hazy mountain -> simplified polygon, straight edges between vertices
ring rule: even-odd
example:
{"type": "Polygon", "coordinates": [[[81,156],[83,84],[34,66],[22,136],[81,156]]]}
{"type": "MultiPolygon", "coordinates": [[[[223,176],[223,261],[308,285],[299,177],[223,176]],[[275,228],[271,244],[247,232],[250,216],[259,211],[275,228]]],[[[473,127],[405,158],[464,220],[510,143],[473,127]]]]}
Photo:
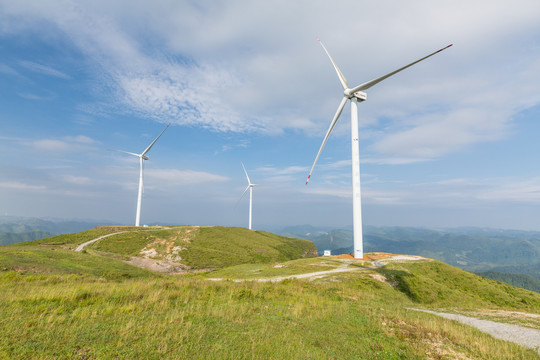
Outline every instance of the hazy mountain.
{"type": "Polygon", "coordinates": [[[0,216],[0,244],[3,245],[11,244],[25,241],[36,240],[62,234],[71,233],[75,233],[90,229],[96,226],[111,225],[113,223],[94,221],[59,219],[47,219],[27,217],[0,216]]]}
{"type": "MultiPolygon", "coordinates": [[[[524,274],[540,280],[540,232],[532,231],[506,230],[479,228],[433,229],[407,227],[386,227],[364,226],[364,251],[368,252],[373,251],[419,255],[434,258],[469,271],[486,271],[490,270],[507,273],[524,274]]],[[[352,253],[352,230],[345,229],[312,228],[310,236],[303,236],[297,231],[294,236],[301,237],[313,241],[317,247],[320,254],[326,249],[332,250],[333,254],[352,253]],[[316,229],[317,234],[312,233],[316,229]]],[[[298,229],[310,229],[304,225],[298,229]]]]}
{"type": "Polygon", "coordinates": [[[45,231],[39,230],[33,230],[29,231],[17,233],[6,232],[0,233],[0,245],[6,245],[13,244],[21,242],[36,240],[45,238],[53,236],[54,234],[45,231]]]}
{"type": "Polygon", "coordinates": [[[492,271],[485,272],[477,272],[476,274],[483,277],[504,282],[511,285],[540,293],[540,280],[531,276],[522,274],[507,273],[492,271]]]}

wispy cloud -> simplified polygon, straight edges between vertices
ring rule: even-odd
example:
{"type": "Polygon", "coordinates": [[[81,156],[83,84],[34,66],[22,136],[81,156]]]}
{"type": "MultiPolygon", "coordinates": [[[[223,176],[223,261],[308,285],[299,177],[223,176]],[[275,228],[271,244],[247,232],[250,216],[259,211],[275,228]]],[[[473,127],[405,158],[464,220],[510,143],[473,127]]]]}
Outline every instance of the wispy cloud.
{"type": "Polygon", "coordinates": [[[42,139],[30,141],[24,141],[25,144],[35,148],[42,151],[59,152],[69,152],[87,150],[93,145],[97,144],[98,142],[84,135],[80,135],[78,136],[69,136],[59,139],[42,139]]]}
{"type": "Polygon", "coordinates": [[[4,64],[0,64],[0,73],[10,75],[20,76],[20,75],[16,70],[9,66],[4,64]]]}
{"type": "Polygon", "coordinates": [[[169,169],[152,169],[152,171],[146,171],[145,177],[152,180],[155,186],[159,188],[159,182],[164,183],[168,186],[197,185],[195,184],[206,184],[223,182],[231,180],[228,177],[224,176],[201,171],[169,169]]]}
{"type": "Polygon", "coordinates": [[[15,181],[11,182],[0,182],[0,188],[12,189],[17,190],[42,190],[46,189],[46,186],[42,185],[33,185],[20,182],[16,182],[15,181]]]}
{"type": "MultiPolygon", "coordinates": [[[[408,17],[386,4],[350,2],[351,7],[363,6],[363,17],[359,20],[353,11],[343,16],[344,32],[359,31],[358,22],[364,30],[377,26],[378,13],[395,18],[393,24],[382,31],[377,38],[363,42],[361,47],[351,50],[350,41],[341,41],[327,17],[336,12],[334,3],[309,8],[305,2],[285,3],[272,7],[260,3],[246,4],[235,0],[226,4],[211,2],[204,6],[183,2],[158,6],[138,4],[127,15],[120,6],[108,6],[101,2],[64,6],[59,2],[43,4],[14,2],[3,4],[6,16],[16,16],[27,21],[12,26],[32,26],[32,19],[44,20],[57,26],[86,57],[101,82],[103,99],[109,99],[104,111],[126,112],[159,121],[233,132],[260,131],[277,133],[286,129],[302,130],[309,135],[325,131],[339,99],[338,84],[326,57],[313,39],[315,28],[324,35],[335,58],[351,83],[364,81],[402,65],[396,54],[405,62],[415,59],[431,50],[430,44],[444,45],[441,39],[452,38],[456,46],[369,92],[369,106],[362,105],[362,126],[379,127],[382,119],[388,120],[386,128],[369,140],[372,162],[399,164],[423,161],[436,158],[478,142],[498,140],[506,135],[513,116],[522,109],[540,102],[532,82],[540,75],[537,57],[523,54],[508,33],[533,33],[530,29],[537,28],[539,5],[527,0],[522,0],[519,6],[501,3],[476,6],[460,1],[440,12],[437,4],[417,3],[408,17]],[[154,41],[143,45],[138,33],[123,24],[138,22],[154,41]],[[418,22],[426,23],[427,19],[438,25],[428,34],[407,24],[418,22]],[[514,71],[500,72],[501,64],[512,66],[518,62],[524,71],[516,77],[514,71]],[[505,58],[490,58],[502,45],[512,49],[505,58]],[[270,31],[259,25],[279,20],[279,26],[273,23],[270,31]],[[372,55],[362,57],[362,67],[352,52],[372,55]],[[387,47],[381,47],[380,39],[390,39],[387,47]],[[460,17],[459,24],[447,20],[460,17]]],[[[67,79],[68,75],[50,66],[36,62],[25,61],[20,64],[31,71],[67,79]]]]}
{"type": "Polygon", "coordinates": [[[47,101],[52,100],[56,98],[56,95],[50,92],[48,92],[45,94],[38,94],[27,92],[18,92],[20,93],[16,93],[21,97],[30,100],[47,101]]]}
{"type": "Polygon", "coordinates": [[[476,196],[478,199],[488,201],[506,201],[524,203],[540,203],[540,178],[532,178],[534,179],[512,181],[506,180],[503,182],[496,183],[489,187],[482,189],[476,196]]]}
{"type": "Polygon", "coordinates": [[[63,72],[46,65],[45,65],[30,61],[22,60],[18,62],[21,66],[31,71],[45,75],[59,78],[64,79],[71,79],[71,77],[63,72]]]}

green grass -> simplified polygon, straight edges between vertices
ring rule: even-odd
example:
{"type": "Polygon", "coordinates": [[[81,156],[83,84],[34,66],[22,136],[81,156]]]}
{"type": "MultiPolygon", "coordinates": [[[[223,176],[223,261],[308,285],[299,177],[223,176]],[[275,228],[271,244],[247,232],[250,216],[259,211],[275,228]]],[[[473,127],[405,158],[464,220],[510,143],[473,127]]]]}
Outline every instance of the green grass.
{"type": "Polygon", "coordinates": [[[72,251],[59,248],[40,246],[31,247],[29,246],[18,246],[12,245],[0,247],[0,269],[7,272],[15,272],[21,274],[39,275],[48,274],[76,274],[76,275],[110,279],[120,279],[138,277],[157,277],[155,274],[132,266],[112,257],[97,256],[85,252],[79,253],[72,251]]]}
{"type": "Polygon", "coordinates": [[[77,245],[104,235],[122,231],[142,231],[146,228],[123,226],[119,226],[117,227],[96,227],[93,229],[77,233],[69,234],[65,234],[43,239],[21,243],[16,245],[26,246],[45,245],[77,245]]]}
{"type": "Polygon", "coordinates": [[[484,278],[438,261],[431,262],[391,263],[378,271],[392,281],[398,281],[397,289],[403,292],[414,302],[426,305],[449,307],[459,304],[463,308],[480,306],[518,309],[540,312],[540,297],[538,293],[514,287],[501,282],[484,278]]]}
{"type": "Polygon", "coordinates": [[[502,309],[540,314],[540,294],[515,288],[499,282],[482,278],[437,261],[392,263],[382,268],[339,273],[315,280],[285,280],[277,283],[259,282],[253,279],[329,270],[342,265],[339,260],[324,258],[289,259],[309,254],[311,244],[266,233],[234,228],[184,226],[124,233],[103,239],[81,254],[66,250],[64,246],[95,238],[96,233],[115,229],[94,229],[92,233],[49,242],[0,247],[0,327],[3,331],[0,340],[0,359],[382,359],[539,359],[538,353],[508,342],[497,340],[470,327],[432,315],[409,310],[420,307],[466,312],[502,309]],[[120,258],[137,253],[150,243],[162,256],[172,246],[186,247],[179,253],[193,268],[223,267],[212,272],[179,276],[154,274],[123,263],[120,258]],[[242,282],[210,281],[206,277],[247,280],[242,282]],[[390,286],[380,275],[398,283],[390,286]],[[226,267],[236,259],[244,264],[226,267]]]}
{"type": "Polygon", "coordinates": [[[314,272],[331,270],[341,266],[342,262],[336,260],[328,259],[321,260],[321,258],[309,258],[305,259],[299,259],[281,263],[263,264],[245,264],[233,266],[209,272],[204,275],[211,278],[238,279],[270,278],[278,276],[302,274],[314,272]]]}
{"type": "Polygon", "coordinates": [[[306,240],[292,239],[260,231],[251,231],[244,228],[209,227],[207,228],[200,228],[197,237],[190,243],[186,244],[187,251],[181,255],[186,264],[195,268],[218,268],[247,263],[270,263],[290,260],[317,253],[314,244],[306,240]]]}
{"type": "Polygon", "coordinates": [[[253,231],[243,228],[183,226],[160,230],[148,231],[144,233],[131,232],[112,236],[101,240],[91,245],[91,249],[107,252],[132,256],[138,255],[144,248],[152,247],[158,252],[157,258],[165,257],[167,249],[174,247],[180,247],[183,249],[177,254],[182,258],[181,263],[195,269],[219,268],[246,263],[270,263],[290,260],[307,256],[316,255],[316,248],[309,240],[293,239],[261,231],[253,231]]]}
{"type": "Polygon", "coordinates": [[[537,355],[516,345],[494,339],[471,328],[430,315],[406,310],[413,303],[405,294],[360,273],[341,274],[341,282],[284,281],[279,283],[257,283],[211,282],[196,276],[115,281],[73,277],[69,275],[33,277],[25,281],[26,275],[17,275],[17,281],[13,280],[12,272],[6,272],[0,280],[0,325],[4,332],[0,340],[0,358],[65,359],[104,359],[108,358],[133,359],[352,359],[426,359],[429,352],[434,359],[456,358],[436,353],[459,354],[475,359],[535,359],[537,355]]]}

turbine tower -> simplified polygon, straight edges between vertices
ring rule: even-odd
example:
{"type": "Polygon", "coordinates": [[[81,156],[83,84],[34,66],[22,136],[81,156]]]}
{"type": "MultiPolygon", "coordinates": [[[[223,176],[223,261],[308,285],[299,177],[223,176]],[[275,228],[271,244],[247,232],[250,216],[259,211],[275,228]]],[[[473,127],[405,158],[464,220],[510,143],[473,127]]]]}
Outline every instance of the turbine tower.
{"type": "Polygon", "coordinates": [[[170,125],[170,122],[166,127],[144,151],[140,154],[133,153],[125,151],[119,150],[118,151],[138,157],[140,162],[140,169],[139,180],[138,195],[137,208],[136,215],[135,226],[140,226],[140,218],[141,208],[143,189],[143,181],[144,161],[150,159],[146,155],[152,147],[165,131],[170,125]]]}
{"type": "Polygon", "coordinates": [[[352,88],[349,87],[344,76],[321,41],[317,39],[330,59],[344,90],[344,94],[318,152],[307,179],[306,184],[307,186],[316,163],[347,101],[351,100],[351,137],[352,159],[352,177],[353,199],[353,222],[354,234],[353,238],[354,248],[353,258],[363,258],[363,246],[362,225],[361,202],[360,164],[359,157],[358,120],[357,103],[367,100],[367,94],[361,91],[368,89],[389,77],[452,46],[451,44],[418,60],[385,75],[364,83],[352,88]]]}
{"type": "Polygon", "coordinates": [[[249,190],[249,220],[248,225],[249,223],[248,229],[252,230],[252,191],[253,187],[257,185],[252,183],[251,182],[247,172],[243,163],[241,162],[242,167],[246,176],[248,183],[248,184],[241,196],[236,205],[238,205],[238,204],[248,190],[249,190]]]}

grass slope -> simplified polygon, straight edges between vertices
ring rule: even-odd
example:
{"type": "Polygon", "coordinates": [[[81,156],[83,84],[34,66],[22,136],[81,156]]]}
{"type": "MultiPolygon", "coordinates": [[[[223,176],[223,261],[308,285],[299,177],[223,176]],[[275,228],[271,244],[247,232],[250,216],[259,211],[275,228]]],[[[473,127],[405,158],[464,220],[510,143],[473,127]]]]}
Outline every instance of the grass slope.
{"type": "Polygon", "coordinates": [[[166,258],[175,260],[194,269],[218,268],[245,263],[266,263],[290,260],[308,256],[316,256],[316,249],[312,242],[305,240],[289,238],[261,231],[252,231],[244,228],[220,227],[179,226],[175,227],[147,231],[142,234],[137,232],[130,232],[108,237],[92,245],[90,249],[123,255],[136,256],[143,250],[155,249],[154,258],[166,258]]]}
{"type": "Polygon", "coordinates": [[[93,255],[86,253],[79,253],[69,250],[47,246],[20,246],[13,245],[0,247],[0,269],[5,272],[10,272],[21,275],[27,274],[40,276],[53,274],[58,275],[71,274],[86,277],[109,279],[109,280],[130,278],[137,277],[157,277],[152,273],[132,266],[112,257],[100,256],[93,255]]]}
{"type": "Polygon", "coordinates": [[[520,309],[525,311],[540,312],[540,294],[503,283],[498,281],[485,278],[438,261],[426,262],[391,263],[378,271],[392,281],[397,281],[397,289],[405,294],[414,302],[426,305],[440,307],[452,307],[457,305],[461,308],[476,307],[490,308],[494,307],[520,309]]]}
{"type": "MultiPolygon", "coordinates": [[[[413,307],[442,308],[465,312],[499,310],[540,313],[540,294],[512,287],[496,281],[483,278],[437,261],[391,263],[379,269],[364,268],[352,272],[338,273],[315,280],[286,280],[276,283],[252,281],[209,281],[207,277],[242,279],[314,272],[343,266],[343,262],[333,259],[315,258],[286,261],[290,257],[299,257],[312,248],[307,244],[267,233],[231,228],[200,228],[183,226],[123,233],[99,241],[94,247],[115,255],[101,256],[94,249],[81,254],[66,250],[98,234],[115,232],[119,229],[95,229],[93,234],[80,234],[22,245],[0,247],[0,327],[4,330],[0,342],[0,358],[75,359],[336,359],[538,359],[538,353],[508,342],[497,340],[470,327],[429,314],[408,310],[413,307]],[[202,275],[190,274],[181,276],[157,275],[127,265],[116,258],[138,253],[150,244],[161,255],[176,246],[183,246],[182,259],[201,267],[225,267],[202,275]],[[226,267],[230,259],[236,256],[245,264],[226,267]]],[[[540,328],[538,321],[530,326],[540,328]]]]}
{"type": "MultiPolygon", "coordinates": [[[[406,310],[427,303],[430,307],[447,306],[452,299],[466,298],[465,309],[489,307],[540,312],[540,294],[518,290],[514,297],[527,298],[526,302],[493,300],[493,295],[506,291],[505,285],[494,281],[480,283],[485,289],[474,296],[472,288],[480,278],[437,262],[389,264],[386,269],[349,272],[314,281],[287,280],[277,283],[209,281],[198,275],[188,275],[180,277],[165,276],[149,279],[102,280],[86,277],[17,274],[12,271],[0,272],[0,323],[4,336],[0,337],[0,358],[67,359],[133,358],[156,359],[449,359],[459,358],[482,359],[536,359],[539,354],[508,342],[497,340],[472,328],[428,314],[406,310]],[[407,291],[372,278],[381,273],[401,275],[407,282],[407,291]],[[422,293],[422,289],[432,277],[439,286],[432,292],[445,294],[441,298],[422,293]],[[453,283],[470,284],[460,288],[453,283]]],[[[326,266],[327,259],[303,259],[282,263],[286,268],[297,269],[312,266],[326,266]]],[[[252,271],[246,268],[238,268],[237,276],[252,271]]],[[[451,303],[458,308],[462,302],[451,303]]]]}

